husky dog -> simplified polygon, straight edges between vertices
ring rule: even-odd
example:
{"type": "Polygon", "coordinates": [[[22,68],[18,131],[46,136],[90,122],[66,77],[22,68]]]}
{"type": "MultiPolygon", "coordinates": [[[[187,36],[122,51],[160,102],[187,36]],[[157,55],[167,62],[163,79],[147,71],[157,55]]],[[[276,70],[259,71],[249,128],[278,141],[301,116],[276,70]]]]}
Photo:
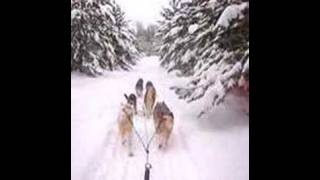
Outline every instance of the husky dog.
{"type": "Polygon", "coordinates": [[[146,90],[144,98],[145,110],[147,118],[149,118],[151,116],[154,104],[155,104],[156,95],[156,91],[151,81],[148,81],[146,84],[146,90]]]}
{"type": "Polygon", "coordinates": [[[166,102],[158,102],[155,107],[153,112],[153,116],[156,133],[159,144],[158,147],[159,149],[164,148],[167,146],[168,140],[170,136],[173,129],[174,121],[174,116],[165,103],[166,102]]]}
{"type": "Polygon", "coordinates": [[[134,109],[134,114],[137,114],[137,100],[135,95],[131,93],[128,97],[127,94],[124,94],[124,95],[126,99],[128,104],[132,105],[134,109]]]}
{"type": "Polygon", "coordinates": [[[134,110],[133,107],[133,105],[128,103],[124,104],[125,103],[121,103],[121,106],[118,118],[118,127],[121,139],[122,145],[126,145],[124,144],[128,143],[129,154],[127,155],[132,156],[133,156],[132,148],[133,126],[132,128],[134,110]]]}
{"type": "Polygon", "coordinates": [[[143,93],[143,80],[141,77],[137,82],[135,87],[136,93],[138,98],[142,97],[143,93]]]}

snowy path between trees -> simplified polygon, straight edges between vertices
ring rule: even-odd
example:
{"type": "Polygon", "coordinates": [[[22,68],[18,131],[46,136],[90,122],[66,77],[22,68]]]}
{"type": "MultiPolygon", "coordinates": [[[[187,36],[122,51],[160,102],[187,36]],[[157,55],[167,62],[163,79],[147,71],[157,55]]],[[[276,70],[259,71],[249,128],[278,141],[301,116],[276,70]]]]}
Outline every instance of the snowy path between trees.
{"type": "MultiPolygon", "coordinates": [[[[101,77],[93,78],[74,73],[71,76],[71,180],[143,180],[144,174],[145,154],[135,135],[133,145],[134,157],[128,157],[127,151],[121,146],[117,131],[117,119],[120,103],[125,101],[123,94],[133,93],[135,84],[139,77],[144,78],[144,83],[148,80],[152,80],[158,95],[157,100],[164,100],[175,116],[175,124],[167,150],[163,151],[158,150],[155,142],[150,145],[150,161],[152,165],[150,180],[249,180],[249,121],[247,116],[225,106],[217,108],[211,114],[200,119],[197,118],[200,106],[197,102],[189,104],[179,99],[169,87],[183,82],[185,80],[166,73],[159,65],[158,57],[154,56],[141,59],[131,72],[110,72],[101,77]]],[[[139,132],[145,139],[151,136],[154,128],[152,120],[134,116],[134,122],[139,132]]],[[[139,107],[143,101],[140,98],[139,107]]]]}

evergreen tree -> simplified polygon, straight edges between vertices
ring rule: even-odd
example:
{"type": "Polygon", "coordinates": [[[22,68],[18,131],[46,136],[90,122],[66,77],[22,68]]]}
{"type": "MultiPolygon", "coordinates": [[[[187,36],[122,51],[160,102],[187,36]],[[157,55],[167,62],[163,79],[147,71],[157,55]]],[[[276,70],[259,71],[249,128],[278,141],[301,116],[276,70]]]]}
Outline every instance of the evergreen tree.
{"type": "Polygon", "coordinates": [[[137,48],[136,40],[133,31],[129,28],[128,23],[129,22],[125,20],[125,13],[123,12],[118,4],[115,4],[113,11],[113,12],[115,19],[115,37],[114,35],[115,41],[115,52],[120,60],[119,65],[124,69],[128,70],[128,67],[130,67],[130,65],[135,65],[136,63],[136,59],[139,55],[137,48]]]}
{"type": "Polygon", "coordinates": [[[78,70],[92,76],[100,75],[104,70],[108,70],[112,71],[119,68],[128,70],[130,66],[134,64],[134,60],[138,54],[135,50],[134,37],[124,22],[124,15],[113,0],[72,0],[71,3],[71,70],[78,70]]]}
{"type": "Polygon", "coordinates": [[[163,10],[163,21],[160,22],[161,26],[159,33],[163,40],[163,45],[160,49],[161,54],[160,58],[162,66],[168,70],[169,72],[175,70],[179,76],[189,76],[190,80],[184,87],[172,87],[181,99],[184,99],[190,102],[201,99],[209,99],[200,115],[209,110],[214,106],[223,102],[225,96],[230,90],[238,85],[238,82],[242,76],[248,82],[249,68],[249,2],[239,1],[216,0],[216,1],[203,0],[184,3],[172,0],[171,7],[163,10]],[[177,3],[174,6],[173,2],[177,3]]]}

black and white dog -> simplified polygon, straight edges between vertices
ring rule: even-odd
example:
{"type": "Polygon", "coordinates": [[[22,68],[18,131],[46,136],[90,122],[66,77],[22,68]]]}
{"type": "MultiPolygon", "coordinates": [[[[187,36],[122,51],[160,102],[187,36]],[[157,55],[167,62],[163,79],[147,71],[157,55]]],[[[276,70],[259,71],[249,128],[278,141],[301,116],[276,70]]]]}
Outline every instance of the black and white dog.
{"type": "Polygon", "coordinates": [[[137,82],[135,88],[138,99],[139,98],[143,96],[143,80],[141,77],[137,82]]]}
{"type": "Polygon", "coordinates": [[[126,99],[128,104],[132,105],[134,108],[134,114],[137,114],[137,100],[135,95],[131,93],[128,97],[127,94],[124,94],[124,95],[126,99]]]}

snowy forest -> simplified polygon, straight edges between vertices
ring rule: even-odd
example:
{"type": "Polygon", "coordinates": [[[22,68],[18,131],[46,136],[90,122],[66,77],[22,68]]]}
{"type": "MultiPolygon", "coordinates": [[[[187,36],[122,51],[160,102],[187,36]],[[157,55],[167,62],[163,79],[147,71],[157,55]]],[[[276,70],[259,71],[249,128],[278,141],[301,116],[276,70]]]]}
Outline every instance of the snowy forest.
{"type": "Polygon", "coordinates": [[[197,0],[191,1],[171,0],[168,7],[164,8],[161,13],[162,19],[158,20],[158,24],[145,27],[140,23],[136,22],[136,30],[130,29],[124,13],[114,0],[71,0],[71,71],[79,71],[92,76],[101,75],[104,70],[111,71],[121,69],[129,71],[141,55],[159,55],[162,67],[166,69],[168,73],[173,72],[178,76],[184,76],[189,77],[189,82],[182,86],[171,87],[181,99],[191,102],[203,98],[212,100],[203,109],[200,114],[221,103],[228,92],[237,86],[241,87],[248,95],[249,91],[249,2],[245,0],[197,0]]]}
{"type": "MultiPolygon", "coordinates": [[[[143,163],[145,158],[137,140],[133,142],[134,155],[130,160],[117,145],[118,141],[116,123],[120,103],[129,100],[124,95],[135,91],[137,80],[143,79],[143,89],[148,81],[153,82],[156,94],[156,100],[165,102],[174,115],[175,121],[171,143],[172,150],[159,155],[152,149],[154,168],[151,179],[172,180],[185,179],[189,180],[196,179],[206,180],[213,179],[230,180],[234,179],[249,180],[248,134],[249,106],[249,0],[139,0],[135,1],[125,0],[71,0],[71,61],[72,119],[72,180],[85,179],[91,180],[106,179],[142,179],[140,170],[131,169],[128,167],[144,167],[143,163]],[[230,102],[236,102],[240,111],[229,108],[230,102]],[[154,15],[152,23],[143,19],[154,15]],[[136,18],[131,12],[143,14],[136,18]],[[185,167],[182,171],[178,168],[182,163],[185,167]]],[[[143,134],[143,139],[150,137],[152,126],[145,118],[135,115],[137,131],[143,134]]],[[[137,97],[138,112],[143,111],[145,99],[137,97]]]]}

